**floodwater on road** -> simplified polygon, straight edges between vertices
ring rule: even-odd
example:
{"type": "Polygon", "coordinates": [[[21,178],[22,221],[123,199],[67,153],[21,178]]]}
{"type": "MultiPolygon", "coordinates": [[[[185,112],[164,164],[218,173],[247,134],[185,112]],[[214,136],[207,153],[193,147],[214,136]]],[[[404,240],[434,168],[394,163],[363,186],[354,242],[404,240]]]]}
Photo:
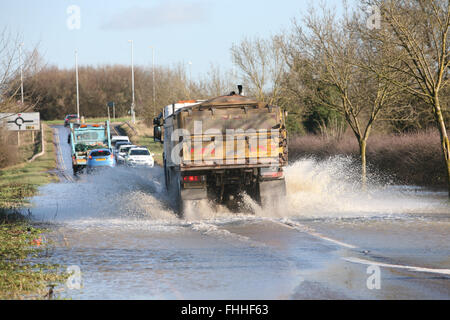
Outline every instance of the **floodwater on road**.
{"type": "Polygon", "coordinates": [[[170,200],[165,191],[162,168],[131,168],[119,167],[72,179],[70,150],[67,140],[68,129],[56,127],[59,172],[66,178],[60,183],[46,185],[40,189],[40,194],[32,199],[34,220],[49,223],[52,231],[46,236],[55,242],[50,255],[51,261],[66,266],[78,266],[81,271],[82,288],[78,289],[65,288],[60,296],[81,299],[450,299],[450,206],[445,192],[435,192],[413,187],[388,185],[375,178],[363,192],[359,186],[356,167],[350,159],[339,157],[323,161],[300,159],[286,169],[288,193],[286,201],[278,207],[262,209],[250,199],[246,199],[247,208],[238,213],[204,203],[183,218],[176,216],[170,208],[170,200]]]}

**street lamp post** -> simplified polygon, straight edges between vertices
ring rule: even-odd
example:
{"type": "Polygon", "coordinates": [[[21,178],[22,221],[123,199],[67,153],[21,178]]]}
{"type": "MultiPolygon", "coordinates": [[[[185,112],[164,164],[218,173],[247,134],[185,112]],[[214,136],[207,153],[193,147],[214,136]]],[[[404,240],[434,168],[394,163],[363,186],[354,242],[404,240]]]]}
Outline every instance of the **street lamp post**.
{"type": "Polygon", "coordinates": [[[133,40],[129,40],[127,41],[131,43],[131,62],[132,80],[132,95],[131,114],[131,120],[134,125],[135,122],[135,113],[134,109],[135,105],[135,100],[134,81],[134,71],[133,52],[133,40]]]}
{"type": "Polygon", "coordinates": [[[155,100],[155,62],[154,47],[152,46],[149,47],[152,49],[152,85],[153,103],[153,119],[155,116],[155,111],[156,107],[155,102],[156,98],[155,100]]]}
{"type": "Polygon", "coordinates": [[[22,48],[24,44],[25,43],[20,43],[19,48],[19,61],[20,69],[21,87],[21,98],[22,106],[24,103],[24,99],[23,82],[23,73],[22,56],[22,48]]]}
{"type": "Polygon", "coordinates": [[[192,62],[190,61],[188,62],[189,66],[189,83],[193,82],[192,81],[192,62]]]}
{"type": "Polygon", "coordinates": [[[77,114],[77,118],[79,122],[80,120],[79,102],[79,87],[78,70],[78,60],[77,55],[78,57],[77,50],[75,50],[75,62],[76,80],[76,96],[77,114]]]}
{"type": "Polygon", "coordinates": [[[188,86],[189,98],[191,98],[191,92],[192,76],[192,62],[190,61],[188,62],[189,66],[189,84],[188,86]]]}

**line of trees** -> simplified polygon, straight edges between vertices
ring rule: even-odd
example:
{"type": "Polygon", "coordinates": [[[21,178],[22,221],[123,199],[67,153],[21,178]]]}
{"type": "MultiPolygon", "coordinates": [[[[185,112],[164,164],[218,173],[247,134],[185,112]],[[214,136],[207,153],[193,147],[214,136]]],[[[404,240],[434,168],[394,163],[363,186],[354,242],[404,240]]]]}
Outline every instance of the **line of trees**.
{"type": "MultiPolygon", "coordinates": [[[[271,104],[277,104],[289,111],[288,128],[291,133],[312,132],[339,139],[346,130],[352,132],[360,148],[362,183],[366,182],[366,150],[372,131],[399,132],[435,127],[440,131],[442,152],[448,173],[450,197],[450,146],[446,126],[450,120],[448,109],[450,99],[449,30],[450,19],[449,0],[360,0],[357,8],[348,8],[344,2],[342,15],[336,15],[336,10],[322,5],[317,9],[313,7],[299,19],[294,19],[289,29],[267,38],[244,38],[230,48],[231,58],[238,72],[222,69],[214,64],[202,79],[191,81],[185,65],[151,68],[139,66],[135,68],[136,113],[150,120],[166,105],[181,99],[204,99],[228,93],[239,83],[244,85],[245,93],[271,104]],[[156,91],[156,101],[153,103],[153,87],[156,91]]],[[[43,64],[36,51],[28,54],[25,60],[25,107],[15,103],[20,97],[17,58],[17,50],[20,39],[12,39],[4,33],[0,35],[0,52],[2,59],[0,85],[0,112],[13,112],[31,107],[40,112],[42,119],[62,119],[66,114],[75,112],[75,73],[73,69],[61,69],[43,64]]],[[[116,116],[127,116],[131,103],[130,66],[106,65],[80,67],[80,110],[82,115],[90,117],[106,116],[106,103],[113,100],[116,105],[116,116]]]]}
{"type": "MultiPolygon", "coordinates": [[[[189,81],[185,66],[181,64],[173,67],[155,67],[155,82],[153,86],[153,69],[146,67],[134,66],[135,86],[136,112],[138,116],[148,119],[152,119],[154,115],[160,112],[163,106],[184,99],[203,99],[227,93],[235,86],[231,84],[231,73],[226,74],[220,71],[220,67],[212,65],[209,72],[199,81],[189,81]],[[153,101],[153,88],[155,89],[155,101],[153,101]]],[[[79,66],[79,84],[80,114],[86,117],[103,117],[107,115],[107,102],[115,101],[116,117],[128,116],[131,104],[131,72],[129,66],[119,65],[102,65],[97,67],[85,66],[79,66]]],[[[68,114],[76,113],[76,100],[75,69],[61,69],[57,67],[44,65],[34,72],[28,72],[24,79],[25,105],[32,105],[32,109],[39,111],[43,120],[62,119],[68,114]]],[[[9,111],[18,110],[17,99],[20,99],[20,84],[17,73],[8,86],[3,95],[12,102],[9,111]]]]}

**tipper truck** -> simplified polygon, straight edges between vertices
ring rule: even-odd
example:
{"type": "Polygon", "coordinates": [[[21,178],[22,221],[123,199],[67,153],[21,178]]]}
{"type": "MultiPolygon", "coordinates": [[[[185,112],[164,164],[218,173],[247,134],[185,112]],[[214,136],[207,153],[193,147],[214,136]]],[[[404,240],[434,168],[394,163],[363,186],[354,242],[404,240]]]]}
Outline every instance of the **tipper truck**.
{"type": "Polygon", "coordinates": [[[287,133],[285,122],[286,113],[278,106],[272,106],[248,97],[242,96],[240,90],[238,95],[234,91],[230,95],[222,96],[205,101],[181,101],[165,107],[162,113],[154,119],[154,139],[164,144],[163,160],[166,188],[175,201],[175,210],[182,215],[186,208],[193,206],[200,200],[207,199],[232,208],[238,206],[244,192],[264,207],[277,203],[286,195],[286,188],[283,167],[287,166],[288,156],[287,133]]]}
{"type": "Polygon", "coordinates": [[[111,142],[109,122],[108,120],[103,124],[87,124],[75,125],[70,122],[70,134],[69,141],[71,145],[72,164],[73,170],[73,174],[76,175],[86,167],[87,160],[87,156],[90,150],[103,148],[107,148],[111,149],[111,142]]]}

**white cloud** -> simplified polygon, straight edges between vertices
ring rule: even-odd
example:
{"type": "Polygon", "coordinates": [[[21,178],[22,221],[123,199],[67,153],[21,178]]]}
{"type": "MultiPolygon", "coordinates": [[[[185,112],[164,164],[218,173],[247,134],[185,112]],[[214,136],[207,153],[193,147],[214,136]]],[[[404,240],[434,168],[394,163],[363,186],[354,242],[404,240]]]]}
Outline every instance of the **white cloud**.
{"type": "Polygon", "coordinates": [[[200,1],[188,3],[185,2],[179,1],[166,1],[156,6],[150,8],[146,7],[132,7],[114,16],[106,23],[102,25],[102,29],[135,29],[152,28],[167,25],[196,23],[205,21],[207,17],[207,12],[209,8],[205,2],[200,2],[200,1]]]}

